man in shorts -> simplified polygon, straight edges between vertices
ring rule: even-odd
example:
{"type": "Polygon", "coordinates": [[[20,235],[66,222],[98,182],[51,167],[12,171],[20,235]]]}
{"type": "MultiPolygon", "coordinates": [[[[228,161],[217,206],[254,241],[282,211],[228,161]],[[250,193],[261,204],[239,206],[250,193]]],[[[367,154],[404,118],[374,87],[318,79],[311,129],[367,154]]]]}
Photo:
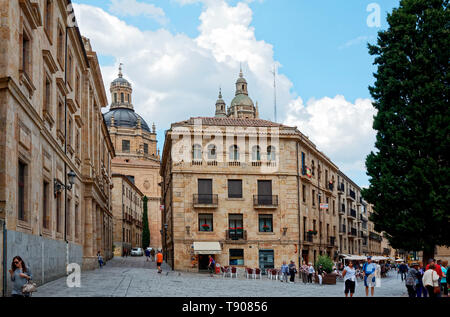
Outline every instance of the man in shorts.
{"type": "Polygon", "coordinates": [[[366,296],[369,296],[369,286],[371,289],[371,296],[374,296],[374,291],[376,277],[375,279],[376,264],[372,263],[372,258],[373,257],[369,256],[366,263],[365,263],[363,267],[364,283],[366,290],[366,296]]]}
{"type": "Polygon", "coordinates": [[[161,273],[162,271],[161,264],[162,266],[163,259],[163,255],[161,251],[162,250],[158,250],[158,252],[156,256],[157,263],[158,273],[161,273]]]}

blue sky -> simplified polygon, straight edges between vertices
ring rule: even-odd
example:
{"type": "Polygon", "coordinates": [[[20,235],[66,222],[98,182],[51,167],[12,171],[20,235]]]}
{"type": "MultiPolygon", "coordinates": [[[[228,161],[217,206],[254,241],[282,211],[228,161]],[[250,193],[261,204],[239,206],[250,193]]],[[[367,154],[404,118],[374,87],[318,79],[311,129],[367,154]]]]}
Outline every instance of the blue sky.
{"type": "MultiPolygon", "coordinates": [[[[318,146],[359,185],[366,186],[368,181],[361,163],[373,148],[374,132],[367,133],[364,140],[352,136],[367,128],[367,124],[358,127],[359,115],[369,117],[374,114],[360,108],[371,99],[368,88],[374,81],[372,73],[376,71],[373,65],[373,57],[368,54],[367,42],[375,43],[378,31],[386,28],[386,14],[399,4],[399,0],[366,1],[362,0],[325,0],[321,1],[293,0],[226,1],[227,5],[215,8],[213,2],[220,2],[224,0],[206,0],[202,1],[188,0],[131,0],[158,8],[158,17],[133,12],[126,7],[121,11],[112,9],[112,1],[122,4],[130,0],[73,0],[74,4],[85,4],[84,11],[75,7],[82,33],[90,37],[95,50],[98,35],[92,27],[83,27],[82,20],[88,18],[92,11],[89,7],[99,7],[108,15],[116,16],[129,27],[135,27],[141,32],[154,38],[159,31],[166,30],[171,42],[177,41],[193,40],[190,45],[209,33],[203,28],[215,24],[208,16],[230,19],[230,29],[241,21],[232,21],[228,14],[237,14],[233,9],[242,8],[242,19],[251,19],[250,24],[243,23],[243,30],[248,31],[256,40],[250,39],[244,47],[254,45],[256,54],[261,54],[261,61],[267,61],[267,76],[270,76],[271,62],[279,63],[280,89],[280,121],[298,126],[301,131],[305,131],[318,146]],[[344,146],[357,148],[352,156],[340,154],[348,149],[344,147],[331,147],[337,141],[323,134],[327,124],[315,128],[317,120],[329,122],[330,130],[351,140],[344,146]],[[381,27],[371,27],[367,26],[367,18],[372,13],[365,10],[370,3],[377,3],[381,10],[381,27]],[[349,118],[333,125],[333,113],[316,113],[320,111],[339,111],[340,107],[350,115],[355,114],[354,126],[349,118]],[[205,20],[199,19],[204,14],[205,20]]],[[[213,106],[217,95],[217,89],[220,84],[228,98],[232,97],[234,80],[237,76],[238,59],[242,59],[252,95],[261,102],[265,119],[271,119],[272,109],[270,87],[264,88],[268,81],[260,66],[251,64],[250,52],[242,57],[230,48],[225,49],[226,58],[221,60],[222,53],[214,42],[214,32],[198,45],[212,52],[210,56],[199,61],[198,72],[202,73],[203,69],[214,78],[214,70],[228,73],[212,85],[205,85],[204,96],[189,95],[190,100],[204,100],[205,105],[213,106]],[[262,90],[270,90],[265,95],[262,90]]],[[[155,89],[139,96],[138,87],[149,88],[137,75],[133,76],[128,54],[122,46],[121,53],[101,48],[106,46],[100,43],[97,51],[104,74],[105,86],[115,76],[119,59],[125,63],[124,72],[133,82],[135,89],[135,107],[151,125],[153,121],[157,122],[159,143],[161,148],[164,138],[164,130],[168,129],[171,122],[185,119],[188,112],[166,119],[158,118],[158,107],[168,108],[162,100],[173,92],[155,89]],[[164,96],[157,100],[147,102],[152,93],[164,96]],[[145,106],[136,104],[141,100],[145,106]]],[[[213,110],[204,106],[199,110],[193,109],[192,115],[211,116],[213,110]]],[[[161,50],[156,40],[147,50],[161,50]]],[[[180,91],[184,82],[173,77],[180,91]]],[[[177,44],[177,49],[182,51],[181,46],[177,44]]],[[[239,37],[239,31],[232,36],[239,37]]],[[[176,48],[168,50],[172,54],[176,48]]]]}

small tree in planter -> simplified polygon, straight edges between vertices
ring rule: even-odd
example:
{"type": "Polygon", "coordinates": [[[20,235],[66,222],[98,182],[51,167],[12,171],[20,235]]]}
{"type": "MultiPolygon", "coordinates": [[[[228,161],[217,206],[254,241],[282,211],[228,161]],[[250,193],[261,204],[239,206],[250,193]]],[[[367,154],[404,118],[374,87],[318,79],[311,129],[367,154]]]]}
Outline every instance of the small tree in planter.
{"type": "Polygon", "coordinates": [[[326,255],[323,256],[319,256],[317,261],[316,264],[316,269],[317,271],[321,264],[323,269],[327,274],[323,277],[322,283],[325,284],[336,284],[336,275],[333,271],[334,262],[333,262],[331,258],[326,255]]]}

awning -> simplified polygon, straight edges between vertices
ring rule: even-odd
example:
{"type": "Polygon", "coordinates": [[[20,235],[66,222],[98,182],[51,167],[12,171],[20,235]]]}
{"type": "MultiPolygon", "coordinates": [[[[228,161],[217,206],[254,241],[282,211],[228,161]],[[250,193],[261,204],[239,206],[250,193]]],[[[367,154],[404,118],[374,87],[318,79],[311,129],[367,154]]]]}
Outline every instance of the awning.
{"type": "Polygon", "coordinates": [[[221,247],[219,242],[194,242],[194,253],[197,254],[219,254],[222,252],[221,247]]]}

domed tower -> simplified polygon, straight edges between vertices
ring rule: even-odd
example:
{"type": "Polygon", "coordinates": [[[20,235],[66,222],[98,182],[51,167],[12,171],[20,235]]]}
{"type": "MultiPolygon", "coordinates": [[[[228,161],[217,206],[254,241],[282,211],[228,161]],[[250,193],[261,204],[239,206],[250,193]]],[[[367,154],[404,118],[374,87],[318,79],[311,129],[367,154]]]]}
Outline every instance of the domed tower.
{"type": "MultiPolygon", "coordinates": [[[[104,114],[104,119],[109,131],[110,137],[114,147],[116,154],[111,163],[112,173],[124,175],[148,198],[148,216],[150,232],[150,246],[154,248],[162,248],[161,237],[159,231],[161,227],[160,196],[160,188],[158,184],[162,181],[159,174],[160,164],[160,154],[157,148],[157,141],[156,128],[155,123],[150,127],[142,117],[135,112],[132,101],[132,94],[133,92],[131,83],[123,77],[122,70],[122,65],[120,63],[118,77],[110,84],[111,100],[110,111],[104,114]]],[[[118,237],[122,237],[122,229],[125,229],[132,233],[140,233],[142,228],[138,227],[134,224],[127,223],[119,226],[118,237]]],[[[121,185],[118,190],[122,189],[121,185]]],[[[119,207],[121,210],[122,203],[119,207]]]]}
{"type": "Polygon", "coordinates": [[[122,64],[120,64],[118,77],[112,82],[110,88],[112,104],[111,105],[111,110],[117,108],[124,108],[133,109],[132,100],[132,86],[127,80],[123,78],[122,69],[122,64]]]}
{"type": "Polygon", "coordinates": [[[242,69],[241,67],[238,80],[236,82],[236,91],[235,96],[231,103],[230,107],[227,114],[228,117],[237,118],[252,118],[250,119],[258,118],[256,109],[252,100],[248,95],[248,85],[245,78],[244,79],[242,69]]]}
{"type": "Polygon", "coordinates": [[[223,99],[222,98],[221,90],[220,88],[218,99],[216,103],[216,108],[215,117],[226,117],[226,105],[223,99]]]}

